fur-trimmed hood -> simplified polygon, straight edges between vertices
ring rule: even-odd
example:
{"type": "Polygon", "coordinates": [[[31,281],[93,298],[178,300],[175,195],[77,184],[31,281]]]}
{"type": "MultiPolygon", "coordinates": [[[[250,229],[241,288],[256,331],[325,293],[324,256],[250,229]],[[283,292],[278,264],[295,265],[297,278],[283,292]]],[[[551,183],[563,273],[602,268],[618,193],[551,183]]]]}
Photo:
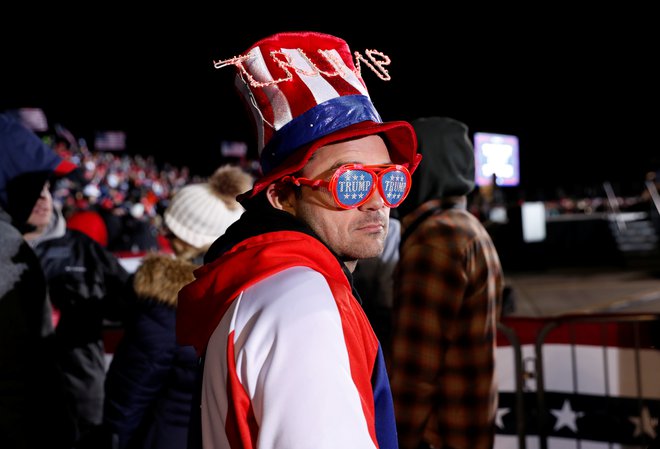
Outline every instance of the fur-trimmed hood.
{"type": "Polygon", "coordinates": [[[133,284],[138,298],[156,300],[176,308],[178,294],[179,290],[185,285],[193,281],[194,279],[193,271],[200,266],[181,259],[175,258],[169,255],[153,253],[155,254],[149,254],[143,259],[142,263],[136,272],[133,284]]]}

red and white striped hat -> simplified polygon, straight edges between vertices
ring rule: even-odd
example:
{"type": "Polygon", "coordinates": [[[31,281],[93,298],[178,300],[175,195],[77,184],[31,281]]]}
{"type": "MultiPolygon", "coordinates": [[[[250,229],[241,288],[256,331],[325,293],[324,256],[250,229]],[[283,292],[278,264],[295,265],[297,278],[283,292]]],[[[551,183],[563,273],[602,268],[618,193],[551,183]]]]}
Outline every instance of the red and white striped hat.
{"type": "Polygon", "coordinates": [[[389,64],[389,57],[375,50],[365,50],[366,57],[356,52],[357,69],[347,42],[334,36],[315,32],[283,32],[258,41],[242,55],[227,60],[215,62],[216,69],[232,64],[237,70],[236,85],[252,113],[256,125],[257,139],[262,175],[245,196],[252,197],[278,179],[301,169],[318,148],[344,139],[375,134],[383,134],[393,162],[406,165],[412,173],[421,158],[417,153],[416,136],[411,125],[406,121],[383,122],[372,103],[360,70],[361,61],[383,79],[390,79],[383,65],[389,64]]]}

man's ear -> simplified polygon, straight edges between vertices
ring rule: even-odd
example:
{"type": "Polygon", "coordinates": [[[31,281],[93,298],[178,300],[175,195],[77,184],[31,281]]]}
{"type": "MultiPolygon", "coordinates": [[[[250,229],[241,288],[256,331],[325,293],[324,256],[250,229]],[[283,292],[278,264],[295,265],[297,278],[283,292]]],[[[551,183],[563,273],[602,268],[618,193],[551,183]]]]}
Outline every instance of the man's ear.
{"type": "Polygon", "coordinates": [[[295,201],[295,195],[290,186],[279,182],[275,182],[270,184],[267,188],[266,193],[269,202],[274,208],[288,212],[295,215],[294,212],[294,206],[293,201],[295,201]]]}

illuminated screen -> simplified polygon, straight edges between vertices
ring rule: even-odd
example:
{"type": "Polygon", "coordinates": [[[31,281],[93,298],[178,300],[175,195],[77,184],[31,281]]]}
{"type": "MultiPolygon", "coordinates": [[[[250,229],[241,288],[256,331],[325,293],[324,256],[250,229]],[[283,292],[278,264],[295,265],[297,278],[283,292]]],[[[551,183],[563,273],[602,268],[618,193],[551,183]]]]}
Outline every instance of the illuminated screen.
{"type": "Polygon", "coordinates": [[[520,181],[519,166],[519,144],[517,136],[510,135],[476,132],[474,136],[475,158],[475,180],[477,185],[484,186],[492,184],[493,175],[495,175],[497,185],[502,186],[518,186],[520,181]]]}

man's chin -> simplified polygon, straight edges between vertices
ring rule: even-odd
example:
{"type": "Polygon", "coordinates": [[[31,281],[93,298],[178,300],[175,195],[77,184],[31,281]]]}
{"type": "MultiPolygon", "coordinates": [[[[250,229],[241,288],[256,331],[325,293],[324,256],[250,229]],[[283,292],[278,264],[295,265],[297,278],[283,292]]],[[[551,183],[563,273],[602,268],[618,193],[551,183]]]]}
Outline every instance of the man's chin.
{"type": "Polygon", "coordinates": [[[356,260],[373,258],[378,257],[381,255],[384,249],[384,243],[382,239],[379,239],[377,243],[373,242],[375,244],[369,245],[365,245],[357,251],[345,257],[345,260],[356,260]]]}

